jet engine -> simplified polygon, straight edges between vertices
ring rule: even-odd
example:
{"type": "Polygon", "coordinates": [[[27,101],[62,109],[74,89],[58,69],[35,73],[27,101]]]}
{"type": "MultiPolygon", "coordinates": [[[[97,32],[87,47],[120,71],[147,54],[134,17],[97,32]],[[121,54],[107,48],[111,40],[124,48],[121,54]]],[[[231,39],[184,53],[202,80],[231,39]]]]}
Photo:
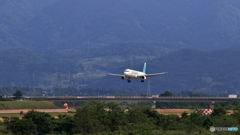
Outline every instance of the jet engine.
{"type": "Polygon", "coordinates": [[[124,76],[121,77],[122,80],[126,80],[128,78],[124,76]]]}
{"type": "Polygon", "coordinates": [[[146,80],[148,78],[145,76],[141,76],[142,81],[143,80],[146,80]]]}

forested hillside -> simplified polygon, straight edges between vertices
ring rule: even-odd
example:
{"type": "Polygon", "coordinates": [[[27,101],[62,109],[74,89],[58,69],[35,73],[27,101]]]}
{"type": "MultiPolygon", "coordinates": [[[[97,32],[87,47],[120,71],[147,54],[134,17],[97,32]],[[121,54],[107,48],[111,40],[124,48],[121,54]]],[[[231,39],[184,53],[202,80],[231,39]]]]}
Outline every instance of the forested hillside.
{"type": "Polygon", "coordinates": [[[109,43],[127,41],[139,41],[172,42],[181,43],[191,47],[203,49],[211,49],[224,48],[232,46],[238,46],[240,34],[240,27],[238,23],[240,19],[240,2],[233,0],[205,1],[198,0],[198,1],[187,0],[179,2],[178,0],[169,1],[149,0],[151,1],[125,0],[118,1],[106,0],[99,1],[95,0],[90,1],[86,0],[77,1],[55,0],[42,1],[32,0],[19,1],[15,0],[1,0],[0,13],[0,20],[1,24],[0,31],[1,37],[0,44],[1,48],[6,48],[20,46],[26,47],[37,50],[51,50],[80,49],[101,44],[109,45],[109,43]]]}
{"type": "MultiPolygon", "coordinates": [[[[29,21],[35,16],[40,13],[43,9],[51,4],[57,0],[46,0],[42,1],[34,0],[0,0],[0,46],[1,50],[3,49],[7,49],[9,48],[22,46],[26,47],[26,44],[21,44],[20,41],[17,37],[26,34],[22,32],[25,26],[26,27],[28,21],[29,21]]],[[[22,39],[25,40],[30,40],[28,39],[22,39]]]]}

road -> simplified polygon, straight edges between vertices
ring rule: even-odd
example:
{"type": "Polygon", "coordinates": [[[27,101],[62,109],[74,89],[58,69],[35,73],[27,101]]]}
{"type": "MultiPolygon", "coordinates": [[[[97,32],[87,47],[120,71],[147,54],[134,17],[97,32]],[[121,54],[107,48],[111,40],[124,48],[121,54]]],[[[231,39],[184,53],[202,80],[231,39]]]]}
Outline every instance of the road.
{"type": "Polygon", "coordinates": [[[211,101],[218,102],[228,102],[234,100],[240,100],[240,98],[236,98],[220,97],[147,97],[129,96],[107,96],[103,97],[91,96],[85,96],[87,97],[82,96],[62,97],[53,97],[40,96],[36,97],[29,97],[25,99],[31,100],[35,100],[42,101],[40,100],[56,101],[60,100],[62,101],[66,100],[64,101],[123,101],[142,102],[150,102],[154,101],[161,102],[213,102],[211,101]]]}

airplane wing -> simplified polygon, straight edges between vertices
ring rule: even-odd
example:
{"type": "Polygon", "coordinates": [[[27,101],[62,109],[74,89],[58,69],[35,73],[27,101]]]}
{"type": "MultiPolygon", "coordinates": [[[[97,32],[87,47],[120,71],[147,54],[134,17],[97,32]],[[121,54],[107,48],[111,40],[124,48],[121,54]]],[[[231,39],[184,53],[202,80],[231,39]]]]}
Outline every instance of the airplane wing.
{"type": "Polygon", "coordinates": [[[161,73],[148,74],[144,75],[147,77],[155,76],[165,74],[168,72],[163,72],[161,73]]]}
{"type": "Polygon", "coordinates": [[[108,75],[118,76],[121,77],[125,77],[125,75],[115,74],[108,73],[108,75]]]}

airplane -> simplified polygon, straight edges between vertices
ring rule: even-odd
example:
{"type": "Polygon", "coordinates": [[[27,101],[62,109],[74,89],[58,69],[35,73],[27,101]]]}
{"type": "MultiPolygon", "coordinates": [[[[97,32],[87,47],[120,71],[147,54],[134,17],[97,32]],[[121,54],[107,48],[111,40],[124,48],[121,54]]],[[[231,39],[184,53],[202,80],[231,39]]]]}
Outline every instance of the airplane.
{"type": "Polygon", "coordinates": [[[142,73],[141,71],[131,70],[133,69],[127,69],[124,71],[124,75],[116,74],[108,73],[108,75],[118,76],[121,77],[122,80],[126,80],[126,78],[129,84],[131,82],[130,78],[137,79],[141,79],[141,82],[145,82],[143,81],[147,79],[147,77],[155,76],[163,74],[166,74],[167,72],[158,73],[150,74],[146,74],[146,63],[145,61],[142,73]]]}

